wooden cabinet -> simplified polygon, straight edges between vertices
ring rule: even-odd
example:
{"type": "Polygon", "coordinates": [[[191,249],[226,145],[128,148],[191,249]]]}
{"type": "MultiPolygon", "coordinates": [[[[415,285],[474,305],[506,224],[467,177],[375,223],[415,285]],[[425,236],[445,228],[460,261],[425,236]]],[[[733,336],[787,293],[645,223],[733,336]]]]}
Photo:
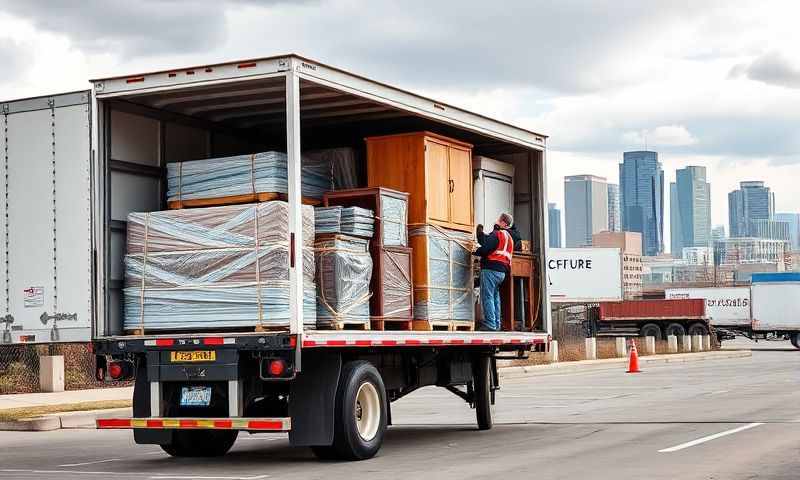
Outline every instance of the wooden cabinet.
{"type": "Polygon", "coordinates": [[[418,132],[406,134],[366,138],[368,186],[373,187],[386,187],[402,191],[409,192],[409,224],[433,224],[448,228],[471,232],[473,227],[472,168],[472,145],[429,132],[418,132]]]}

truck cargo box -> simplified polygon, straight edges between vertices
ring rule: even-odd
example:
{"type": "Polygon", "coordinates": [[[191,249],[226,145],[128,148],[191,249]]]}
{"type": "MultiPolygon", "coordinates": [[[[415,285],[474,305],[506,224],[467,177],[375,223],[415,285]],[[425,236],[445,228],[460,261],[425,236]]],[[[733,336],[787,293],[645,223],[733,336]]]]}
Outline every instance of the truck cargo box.
{"type": "Polygon", "coordinates": [[[678,299],[676,300],[646,300],[615,302],[601,302],[599,308],[600,320],[661,319],[705,319],[705,303],[703,299],[678,299]]]}
{"type": "Polygon", "coordinates": [[[752,327],[754,331],[800,331],[800,273],[794,272],[785,272],[781,273],[771,273],[753,274],[751,287],[752,309],[752,327]]]}

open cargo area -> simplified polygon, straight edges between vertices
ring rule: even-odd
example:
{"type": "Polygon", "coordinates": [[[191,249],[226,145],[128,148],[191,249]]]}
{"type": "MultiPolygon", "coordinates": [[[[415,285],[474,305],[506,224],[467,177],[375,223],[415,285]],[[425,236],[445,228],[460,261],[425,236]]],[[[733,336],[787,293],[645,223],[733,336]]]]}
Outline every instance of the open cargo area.
{"type": "MultiPolygon", "coordinates": [[[[103,337],[125,334],[125,330],[146,334],[148,329],[131,329],[143,300],[134,298],[134,283],[145,284],[143,278],[126,278],[125,254],[131,250],[130,232],[145,213],[181,208],[173,213],[195,211],[195,207],[285,199],[289,210],[285,218],[271,218],[260,227],[289,233],[287,287],[277,294],[286,298],[289,313],[294,240],[309,233],[295,229],[299,203],[319,204],[324,193],[353,188],[404,186],[409,195],[408,227],[424,233],[414,253],[414,319],[440,320],[473,322],[475,305],[472,289],[472,267],[469,260],[470,239],[474,239],[472,154],[511,166],[513,190],[501,208],[512,208],[518,230],[536,255],[543,252],[544,137],[297,57],[284,57],[94,81],[98,125],[96,135],[100,169],[96,178],[100,201],[95,219],[99,257],[97,272],[97,335],[103,337]],[[400,139],[425,139],[417,144],[423,158],[403,149],[400,139]],[[419,158],[425,175],[410,168],[412,158],[419,158]],[[299,191],[293,193],[293,175],[299,175],[299,191]],[[302,167],[295,172],[292,165],[297,153],[302,167]],[[367,146],[376,143],[379,138],[382,151],[367,146]]],[[[525,330],[547,332],[548,307],[544,301],[526,308],[535,311],[536,325],[525,330]]],[[[386,231],[407,243],[405,227],[389,221],[386,231]]],[[[305,318],[286,329],[312,328],[317,324],[314,318],[305,318]]],[[[544,278],[538,275],[534,298],[543,299],[544,278]]],[[[317,309],[302,308],[306,317],[317,309]]],[[[221,320],[220,327],[235,326],[221,320]]]]}

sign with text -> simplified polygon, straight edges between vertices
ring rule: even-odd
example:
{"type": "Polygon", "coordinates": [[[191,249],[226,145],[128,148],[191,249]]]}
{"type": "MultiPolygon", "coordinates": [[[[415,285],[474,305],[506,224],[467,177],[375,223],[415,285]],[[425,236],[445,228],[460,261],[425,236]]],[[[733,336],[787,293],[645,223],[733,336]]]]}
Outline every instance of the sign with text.
{"type": "Polygon", "coordinates": [[[562,303],[583,303],[605,301],[619,301],[623,298],[621,249],[615,248],[552,248],[547,250],[547,264],[548,286],[551,302],[562,303]]]}
{"type": "Polygon", "coordinates": [[[745,325],[750,324],[751,312],[751,296],[749,287],[730,287],[726,288],[669,288],[665,290],[665,299],[704,299],[706,303],[706,313],[712,325],[722,326],[745,325]]]}

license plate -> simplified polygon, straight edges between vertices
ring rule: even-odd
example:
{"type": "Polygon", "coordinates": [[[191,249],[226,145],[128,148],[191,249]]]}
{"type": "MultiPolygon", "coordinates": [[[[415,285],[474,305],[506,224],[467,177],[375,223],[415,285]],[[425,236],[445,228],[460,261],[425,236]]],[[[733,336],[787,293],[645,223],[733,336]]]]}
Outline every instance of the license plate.
{"type": "Polygon", "coordinates": [[[205,387],[194,386],[190,387],[182,387],[181,393],[180,406],[200,406],[205,407],[210,405],[212,391],[211,387],[205,387]]]}
{"type": "Polygon", "coordinates": [[[216,351],[171,351],[171,362],[211,362],[216,360],[216,351]]]}

